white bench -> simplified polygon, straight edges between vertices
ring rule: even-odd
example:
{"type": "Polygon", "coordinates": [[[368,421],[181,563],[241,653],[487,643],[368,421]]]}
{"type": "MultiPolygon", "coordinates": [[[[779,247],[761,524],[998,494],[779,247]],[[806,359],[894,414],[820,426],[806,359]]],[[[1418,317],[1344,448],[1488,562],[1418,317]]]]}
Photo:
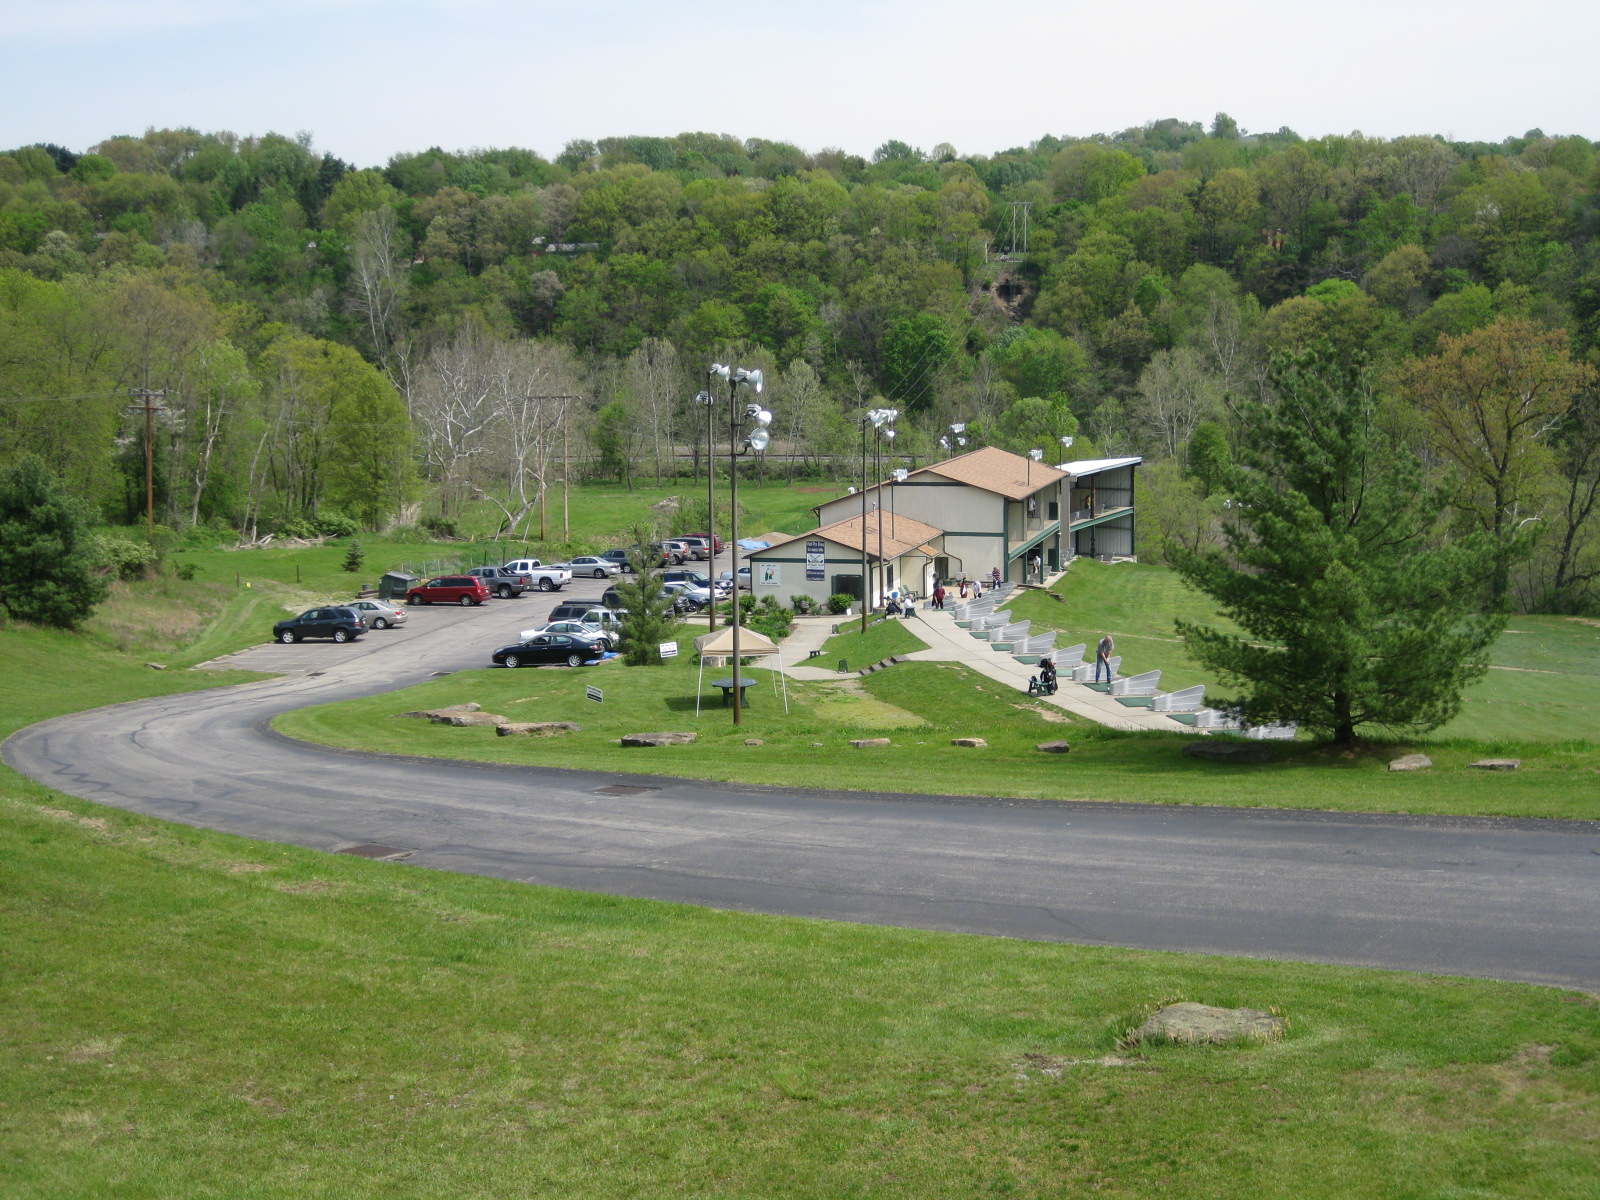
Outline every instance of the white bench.
{"type": "Polygon", "coordinates": [[[1247,739],[1258,740],[1291,740],[1295,738],[1297,733],[1297,724],[1293,722],[1275,722],[1267,724],[1247,727],[1244,731],[1244,735],[1247,739]]]}
{"type": "Polygon", "coordinates": [[[1237,730],[1241,728],[1241,724],[1237,716],[1230,711],[1211,708],[1204,708],[1196,711],[1194,729],[1237,730]]]}
{"type": "Polygon", "coordinates": [[[1161,675],[1159,669],[1116,680],[1110,686],[1110,695],[1132,697],[1153,696],[1158,688],[1161,675]]]}
{"type": "Polygon", "coordinates": [[[989,642],[994,643],[1015,643],[1026,639],[1031,625],[1031,620],[1008,624],[989,630],[989,642]]]}
{"type": "Polygon", "coordinates": [[[1065,671],[1070,672],[1082,663],[1087,649],[1086,644],[1082,643],[1060,649],[1054,656],[1058,672],[1065,671]]]}
{"type": "Polygon", "coordinates": [[[1025,640],[1016,646],[1014,652],[1018,654],[1029,654],[1044,655],[1053,652],[1057,631],[1051,631],[1047,633],[1028,636],[1025,640]]]}
{"type": "Polygon", "coordinates": [[[1205,685],[1196,685],[1166,693],[1157,693],[1152,697],[1151,711],[1172,713],[1179,712],[1195,712],[1202,706],[1205,690],[1205,685]]]}

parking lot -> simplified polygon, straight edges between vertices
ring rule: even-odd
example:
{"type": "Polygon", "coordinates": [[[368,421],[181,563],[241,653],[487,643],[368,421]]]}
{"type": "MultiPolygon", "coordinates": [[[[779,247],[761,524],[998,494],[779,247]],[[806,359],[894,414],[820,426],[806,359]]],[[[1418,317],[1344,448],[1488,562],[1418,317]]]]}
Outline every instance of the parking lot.
{"type": "Polygon", "coordinates": [[[428,658],[441,660],[440,670],[489,665],[491,651],[517,640],[520,631],[544,625],[557,604],[587,601],[597,602],[612,580],[575,579],[559,592],[531,591],[510,600],[493,599],[479,606],[435,605],[406,607],[408,618],[403,626],[382,630],[370,630],[355,641],[341,645],[328,640],[310,640],[287,646],[270,640],[270,624],[259,631],[264,643],[202,664],[207,668],[247,670],[282,675],[316,675],[373,656],[411,656],[421,653],[425,644],[428,658]]]}

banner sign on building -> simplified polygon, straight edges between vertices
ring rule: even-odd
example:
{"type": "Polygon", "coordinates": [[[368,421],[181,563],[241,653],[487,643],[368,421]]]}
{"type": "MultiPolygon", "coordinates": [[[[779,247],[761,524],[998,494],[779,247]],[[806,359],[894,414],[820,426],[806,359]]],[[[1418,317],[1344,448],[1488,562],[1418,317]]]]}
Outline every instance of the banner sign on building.
{"type": "Polygon", "coordinates": [[[807,543],[806,552],[806,581],[811,582],[819,582],[825,580],[825,549],[824,542],[820,540],[814,540],[807,543]]]}

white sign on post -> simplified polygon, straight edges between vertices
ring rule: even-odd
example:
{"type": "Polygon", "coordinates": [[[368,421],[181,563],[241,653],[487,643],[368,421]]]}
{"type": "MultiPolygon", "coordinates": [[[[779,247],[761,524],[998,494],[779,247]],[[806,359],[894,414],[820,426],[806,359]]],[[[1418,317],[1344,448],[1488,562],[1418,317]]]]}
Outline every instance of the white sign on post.
{"type": "Polygon", "coordinates": [[[664,659],[678,656],[678,643],[674,641],[659,643],[659,651],[660,657],[664,659]]]}
{"type": "Polygon", "coordinates": [[[594,686],[590,685],[586,687],[586,696],[588,699],[598,703],[603,703],[603,693],[601,689],[594,686]]]}

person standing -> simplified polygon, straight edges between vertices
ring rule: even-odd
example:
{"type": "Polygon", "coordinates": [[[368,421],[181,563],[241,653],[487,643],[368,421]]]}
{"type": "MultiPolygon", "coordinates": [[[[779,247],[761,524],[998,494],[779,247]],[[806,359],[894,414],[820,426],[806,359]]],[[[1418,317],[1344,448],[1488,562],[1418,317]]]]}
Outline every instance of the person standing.
{"type": "Polygon", "coordinates": [[[1112,672],[1110,662],[1114,648],[1114,640],[1111,634],[1107,632],[1098,643],[1094,682],[1100,682],[1102,669],[1105,673],[1105,681],[1109,684],[1112,680],[1112,672]]]}
{"type": "Polygon", "coordinates": [[[997,566],[992,569],[991,576],[991,588],[996,588],[1000,585],[1002,578],[1001,569],[997,566]]]}

